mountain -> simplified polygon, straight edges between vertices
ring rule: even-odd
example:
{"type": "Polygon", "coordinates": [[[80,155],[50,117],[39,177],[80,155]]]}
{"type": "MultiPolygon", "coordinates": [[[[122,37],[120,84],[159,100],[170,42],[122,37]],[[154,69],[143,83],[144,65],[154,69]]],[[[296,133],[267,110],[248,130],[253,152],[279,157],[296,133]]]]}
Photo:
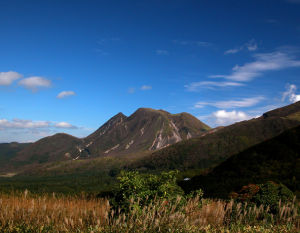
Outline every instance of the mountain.
{"type": "Polygon", "coordinates": [[[120,113],[115,116],[92,134],[84,139],[85,145],[82,149],[87,148],[91,156],[122,155],[126,154],[147,153],[163,148],[175,143],[200,135],[210,129],[209,127],[188,113],[172,114],[162,110],[156,110],[148,108],[141,108],[128,117],[120,113]]]}
{"type": "Polygon", "coordinates": [[[72,152],[76,150],[76,146],[81,145],[82,140],[67,134],[60,133],[52,136],[47,137],[43,138],[32,144],[26,147],[22,150],[18,152],[16,157],[12,159],[14,162],[18,162],[20,163],[25,162],[29,163],[32,162],[36,162],[41,163],[58,161],[67,160],[71,158],[70,150],[72,152]]]}
{"type": "Polygon", "coordinates": [[[2,168],[4,167],[9,168],[5,165],[9,165],[7,163],[7,161],[14,158],[17,154],[17,153],[21,151],[25,148],[31,144],[32,143],[21,143],[14,142],[10,143],[0,143],[0,163],[2,168]]]}
{"type": "Polygon", "coordinates": [[[300,125],[300,102],[265,113],[261,117],[246,121],[241,122],[225,127],[217,128],[192,139],[180,142],[166,148],[159,150],[144,158],[130,165],[129,168],[142,169],[178,169],[182,170],[191,169],[205,169],[219,164],[231,156],[240,152],[254,145],[276,136],[286,130],[300,125]]]}
{"type": "Polygon", "coordinates": [[[22,165],[27,164],[39,164],[51,162],[92,158],[108,156],[139,155],[143,155],[168,146],[177,142],[198,136],[210,129],[209,127],[188,113],[172,114],[162,110],[156,110],[148,108],[141,108],[128,117],[121,113],[118,114],[113,117],[97,130],[93,133],[85,138],[80,139],[67,134],[57,134],[41,139],[18,152],[16,156],[10,161],[16,164],[22,165]]]}
{"type": "Polygon", "coordinates": [[[187,191],[200,188],[201,187],[208,196],[226,198],[230,192],[239,190],[243,185],[247,185],[251,183],[257,184],[266,182],[267,181],[273,181],[284,184],[293,191],[300,196],[300,126],[287,130],[278,136],[274,138],[265,141],[231,157],[216,167],[209,173],[205,175],[193,177],[190,181],[185,182],[181,182],[182,187],[187,191]]]}
{"type": "MultiPolygon", "coordinates": [[[[171,114],[162,110],[140,109],[128,117],[120,113],[115,116],[88,137],[80,139],[64,134],[60,134],[42,139],[35,143],[29,145],[13,156],[13,164],[19,165],[9,172],[19,172],[16,176],[9,178],[0,177],[0,188],[27,189],[40,191],[73,192],[87,191],[96,192],[111,190],[117,181],[116,177],[122,169],[137,169],[147,172],[158,172],[152,169],[162,170],[175,169],[181,170],[180,176],[189,177],[197,176],[192,183],[185,183],[192,188],[202,183],[207,185],[205,192],[211,195],[220,182],[226,184],[228,173],[219,173],[209,180],[209,176],[198,176],[202,174],[210,173],[213,168],[223,164],[228,159],[254,146],[276,137],[285,131],[300,126],[300,102],[265,113],[261,117],[227,126],[211,129],[196,118],[186,113],[176,114],[171,114]]],[[[230,190],[234,190],[240,185],[239,181],[233,181],[233,184],[219,189],[217,195],[226,196],[230,190]]],[[[226,165],[223,170],[231,171],[234,166],[244,167],[241,161],[235,165],[226,165]]],[[[290,152],[288,144],[283,147],[282,155],[287,156],[290,152]]],[[[244,162],[255,166],[256,159],[260,163],[259,158],[244,162]]],[[[279,162],[274,164],[274,169],[281,169],[279,162]]],[[[283,169],[287,172],[292,168],[287,164],[283,169]]],[[[291,159],[292,163],[299,167],[298,163],[291,159]]],[[[259,173],[258,177],[264,177],[264,173],[259,173]]],[[[277,144],[279,153],[281,144],[277,144]]],[[[283,180],[289,187],[294,187],[283,180]]],[[[265,174],[274,170],[268,169],[265,174]]],[[[276,177],[284,176],[283,172],[276,177]]],[[[298,173],[295,174],[294,184],[298,173]]],[[[263,166],[267,166],[265,162],[262,162],[263,166]]]]}

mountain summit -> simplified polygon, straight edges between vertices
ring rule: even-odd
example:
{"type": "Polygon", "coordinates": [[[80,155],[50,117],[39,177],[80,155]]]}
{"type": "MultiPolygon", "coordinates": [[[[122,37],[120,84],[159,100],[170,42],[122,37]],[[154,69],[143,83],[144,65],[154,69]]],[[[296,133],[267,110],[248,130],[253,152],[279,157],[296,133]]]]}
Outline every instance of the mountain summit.
{"type": "Polygon", "coordinates": [[[81,139],[65,134],[58,134],[44,138],[32,144],[16,154],[18,155],[12,160],[27,163],[40,163],[67,160],[73,160],[103,156],[116,156],[125,155],[146,154],[173,144],[202,134],[211,128],[196,118],[188,113],[172,114],[163,110],[156,110],[148,108],[140,108],[128,117],[122,113],[118,113],[93,133],[85,138],[81,139]]]}
{"type": "Polygon", "coordinates": [[[142,152],[153,151],[184,140],[197,136],[210,129],[209,127],[188,113],[171,114],[163,110],[156,110],[148,108],[140,108],[131,115],[132,116],[127,117],[121,113],[118,114],[112,118],[92,134],[84,139],[85,145],[88,149],[91,156],[100,156],[111,155],[130,154],[138,152],[142,152]]]}

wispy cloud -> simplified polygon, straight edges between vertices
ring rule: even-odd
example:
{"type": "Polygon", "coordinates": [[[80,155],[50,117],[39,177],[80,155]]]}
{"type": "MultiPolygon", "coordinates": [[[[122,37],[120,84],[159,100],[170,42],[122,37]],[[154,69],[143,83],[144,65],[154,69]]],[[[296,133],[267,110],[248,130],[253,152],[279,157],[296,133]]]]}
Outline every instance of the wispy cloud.
{"type": "Polygon", "coordinates": [[[184,46],[192,46],[205,47],[212,46],[212,43],[204,41],[199,41],[183,40],[173,40],[173,43],[184,46]]]}
{"type": "Polygon", "coordinates": [[[286,52],[276,51],[277,52],[255,54],[254,57],[255,60],[253,62],[247,63],[241,66],[237,65],[232,68],[232,73],[228,75],[211,75],[210,78],[223,78],[239,82],[251,81],[253,79],[264,74],[264,72],[273,71],[294,67],[300,67],[300,60],[298,60],[290,53],[286,52]]]}
{"type": "Polygon", "coordinates": [[[111,54],[101,49],[95,49],[96,52],[101,55],[106,56],[111,54]]]}
{"type": "Polygon", "coordinates": [[[248,49],[246,50],[253,52],[251,51],[256,51],[258,48],[258,46],[255,40],[253,39],[249,41],[241,46],[239,46],[233,49],[226,50],[224,53],[225,55],[230,54],[234,54],[239,52],[245,49],[248,49]]]}
{"type": "Polygon", "coordinates": [[[0,142],[10,142],[14,141],[23,142],[33,142],[47,136],[49,136],[62,131],[68,131],[73,130],[73,132],[80,132],[87,131],[82,127],[78,127],[66,122],[41,121],[26,120],[22,119],[14,119],[10,120],[6,119],[0,119],[0,142]]]}
{"type": "Polygon", "coordinates": [[[103,38],[97,41],[98,44],[102,45],[109,42],[116,42],[121,41],[121,39],[117,37],[113,37],[109,38],[103,38]]]}
{"type": "Polygon", "coordinates": [[[27,78],[26,78],[19,81],[18,84],[24,87],[33,91],[35,91],[39,89],[40,88],[47,88],[51,87],[51,81],[43,77],[40,77],[35,76],[27,78]]]}
{"type": "Polygon", "coordinates": [[[155,51],[157,55],[169,55],[169,52],[166,50],[157,50],[155,51]]]}
{"type": "Polygon", "coordinates": [[[107,46],[111,45],[109,44],[114,44],[121,41],[121,39],[117,37],[113,37],[109,38],[103,38],[98,40],[97,43],[100,48],[96,48],[94,51],[103,56],[106,56],[111,54],[105,50],[107,50],[107,46]]]}
{"type": "Polygon", "coordinates": [[[282,101],[285,101],[287,98],[290,102],[294,103],[298,101],[300,101],[300,94],[296,94],[297,88],[297,86],[293,84],[289,84],[286,86],[286,90],[283,94],[282,97],[282,101]]]}
{"type": "Polygon", "coordinates": [[[258,46],[254,39],[251,40],[245,44],[245,46],[248,50],[249,51],[256,51],[258,48],[258,46]]]}
{"type": "Polygon", "coordinates": [[[148,85],[143,85],[141,88],[141,90],[145,91],[146,90],[151,90],[152,88],[152,86],[148,85]]]}
{"type": "Polygon", "coordinates": [[[275,103],[263,106],[262,106],[255,108],[252,109],[247,111],[249,114],[258,116],[259,114],[259,116],[266,112],[273,110],[277,108],[279,108],[283,106],[283,104],[276,101],[275,102],[275,103]]]}
{"type": "Polygon", "coordinates": [[[264,100],[264,97],[260,96],[256,97],[248,98],[245,98],[238,100],[216,101],[218,102],[198,102],[193,106],[196,108],[202,108],[206,106],[213,106],[219,108],[228,109],[233,108],[237,108],[250,107],[254,106],[263,100],[264,100]]]}
{"type": "Polygon", "coordinates": [[[0,119],[0,130],[9,129],[33,129],[52,128],[60,128],[73,129],[77,128],[77,127],[70,124],[71,123],[63,122],[56,122],[58,123],[47,121],[36,121],[20,119],[6,120],[8,119],[0,119]]]}
{"type": "Polygon", "coordinates": [[[241,52],[241,48],[236,48],[234,49],[230,49],[225,51],[224,53],[225,55],[230,54],[234,54],[239,52],[240,50],[241,52]]]}
{"type": "Polygon", "coordinates": [[[131,94],[135,93],[135,88],[134,87],[130,87],[129,89],[128,87],[128,93],[131,94]]]}
{"type": "Polygon", "coordinates": [[[61,92],[57,95],[57,98],[61,99],[64,98],[71,96],[73,96],[77,94],[73,91],[63,91],[61,92]]]}
{"type": "Polygon", "coordinates": [[[236,82],[225,81],[225,82],[207,81],[202,81],[200,82],[193,82],[184,86],[185,87],[187,91],[193,92],[197,91],[201,88],[207,88],[224,87],[230,87],[243,86],[244,84],[236,82]]]}
{"type": "Polygon", "coordinates": [[[0,129],[9,129],[13,128],[14,129],[20,129],[37,128],[43,128],[48,127],[50,126],[50,122],[46,121],[34,121],[30,120],[14,119],[10,121],[6,119],[0,119],[0,129]]]}
{"type": "Polygon", "coordinates": [[[0,86],[6,86],[10,85],[16,80],[21,78],[22,76],[23,75],[13,71],[7,71],[9,72],[0,72],[0,86]]]}
{"type": "Polygon", "coordinates": [[[148,85],[142,85],[141,87],[136,89],[137,88],[133,87],[128,88],[128,93],[131,94],[135,93],[137,91],[148,91],[152,89],[152,86],[148,85]]]}

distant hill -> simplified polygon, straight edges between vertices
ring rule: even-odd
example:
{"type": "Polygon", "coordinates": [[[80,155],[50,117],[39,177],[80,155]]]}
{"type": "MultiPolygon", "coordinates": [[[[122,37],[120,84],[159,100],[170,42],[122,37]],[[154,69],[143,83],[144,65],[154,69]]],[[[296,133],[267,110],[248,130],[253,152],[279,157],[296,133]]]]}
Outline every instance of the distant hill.
{"type": "Polygon", "coordinates": [[[210,127],[206,125],[196,118],[188,113],[172,114],[162,110],[156,110],[148,108],[141,108],[127,118],[122,112],[113,117],[97,130],[93,133],[85,138],[80,139],[67,134],[57,134],[43,138],[21,150],[13,151],[8,163],[18,167],[30,164],[39,164],[69,160],[75,160],[92,158],[110,156],[121,156],[125,155],[129,156],[143,155],[168,146],[180,141],[192,138],[210,130],[210,127]]]}
{"type": "MultiPolygon", "coordinates": [[[[17,154],[19,152],[31,144],[32,143],[21,143],[13,142],[11,143],[0,143],[0,162],[1,166],[0,167],[8,169],[8,165],[7,161],[8,161],[14,158],[17,154]]],[[[1,173],[1,168],[0,171],[1,173]]]]}
{"type": "Polygon", "coordinates": [[[239,190],[243,185],[247,185],[250,183],[262,183],[268,181],[273,181],[284,184],[299,195],[300,193],[300,126],[288,130],[276,137],[263,142],[248,149],[231,157],[216,167],[207,175],[197,176],[186,182],[181,182],[182,187],[187,191],[200,188],[203,188],[206,195],[213,197],[219,197],[226,198],[230,192],[239,190]]]}
{"type": "Polygon", "coordinates": [[[178,169],[182,170],[198,168],[203,168],[204,169],[221,163],[231,156],[240,152],[254,145],[274,137],[286,130],[300,125],[300,102],[299,102],[265,113],[261,117],[246,121],[241,122],[225,127],[218,128],[207,132],[197,137],[184,141],[178,143],[163,149],[156,151],[150,155],[132,164],[129,168],[140,169],[178,169]]]}
{"type": "Polygon", "coordinates": [[[52,136],[47,137],[43,138],[19,151],[15,157],[11,161],[18,162],[25,162],[29,163],[34,162],[41,163],[59,161],[68,160],[71,158],[71,154],[69,152],[75,151],[77,145],[81,144],[82,140],[67,134],[60,133],[52,136]]]}

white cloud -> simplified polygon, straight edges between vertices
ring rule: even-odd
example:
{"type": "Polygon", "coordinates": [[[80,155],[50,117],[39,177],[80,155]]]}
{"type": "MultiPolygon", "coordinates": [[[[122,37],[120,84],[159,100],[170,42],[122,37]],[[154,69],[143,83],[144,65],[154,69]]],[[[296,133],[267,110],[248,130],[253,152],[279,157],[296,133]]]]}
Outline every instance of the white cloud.
{"type": "Polygon", "coordinates": [[[34,121],[30,120],[14,119],[10,121],[6,119],[0,119],[0,129],[26,129],[41,128],[45,128],[50,126],[50,122],[46,121],[34,121]]]}
{"type": "Polygon", "coordinates": [[[19,81],[19,85],[20,85],[28,89],[35,91],[39,88],[44,87],[51,87],[51,81],[45,78],[41,77],[34,76],[32,77],[26,78],[19,81]]]}
{"type": "Polygon", "coordinates": [[[300,101],[300,94],[296,94],[297,88],[297,86],[293,84],[291,84],[286,86],[286,90],[283,94],[282,99],[282,101],[285,101],[288,97],[288,100],[293,103],[294,103],[298,101],[300,101]]]}
{"type": "Polygon", "coordinates": [[[77,127],[67,122],[57,122],[59,123],[55,123],[54,126],[55,128],[59,128],[72,129],[77,128],[77,127]]]}
{"type": "Polygon", "coordinates": [[[257,96],[259,97],[245,98],[244,98],[240,100],[230,100],[226,101],[210,102],[197,102],[194,107],[197,108],[201,108],[205,106],[213,106],[219,108],[226,108],[224,109],[233,108],[237,108],[250,107],[255,105],[262,101],[265,98],[261,96],[257,96]]]}
{"type": "Polygon", "coordinates": [[[238,111],[232,111],[221,110],[217,111],[212,114],[215,119],[215,124],[220,126],[221,125],[229,125],[233,123],[241,121],[246,120],[253,118],[245,113],[246,112],[238,111]]]}
{"type": "Polygon", "coordinates": [[[152,88],[152,86],[147,85],[143,85],[141,88],[141,90],[145,91],[146,90],[151,90],[152,88]]]}
{"type": "Polygon", "coordinates": [[[16,80],[22,77],[22,75],[16,72],[12,71],[7,71],[9,72],[0,72],[0,86],[6,86],[10,85],[16,80]]]}
{"type": "Polygon", "coordinates": [[[255,40],[253,39],[251,40],[250,41],[246,43],[241,46],[237,47],[233,49],[230,49],[224,52],[225,55],[230,54],[234,54],[239,52],[245,49],[248,49],[246,50],[253,52],[251,51],[256,51],[258,48],[258,46],[255,40]]]}
{"type": "Polygon", "coordinates": [[[251,81],[253,79],[259,76],[263,75],[264,72],[270,71],[274,71],[292,67],[300,67],[300,60],[296,60],[290,53],[284,52],[276,51],[278,52],[267,53],[263,53],[254,55],[255,61],[245,64],[241,66],[237,65],[232,68],[232,73],[228,75],[213,75],[209,77],[214,78],[223,78],[239,82],[251,81]]]}
{"type": "Polygon", "coordinates": [[[34,129],[53,128],[57,128],[74,129],[78,127],[72,125],[71,124],[66,122],[62,122],[56,123],[48,121],[36,121],[20,119],[6,120],[8,119],[0,119],[0,130],[9,129],[34,129]]]}
{"type": "Polygon", "coordinates": [[[61,99],[67,97],[72,96],[76,94],[74,91],[64,91],[60,92],[57,96],[57,98],[61,99]]]}
{"type": "Polygon", "coordinates": [[[300,101],[300,95],[293,95],[291,99],[290,98],[291,102],[293,102],[294,103],[300,101]]]}
{"type": "Polygon", "coordinates": [[[198,91],[199,88],[206,88],[223,87],[230,87],[243,86],[244,84],[236,82],[224,82],[206,81],[203,81],[199,82],[194,82],[184,86],[187,90],[192,92],[194,91],[198,91]]]}
{"type": "Polygon", "coordinates": [[[156,50],[156,54],[159,55],[169,55],[169,52],[166,50],[156,50]]]}

